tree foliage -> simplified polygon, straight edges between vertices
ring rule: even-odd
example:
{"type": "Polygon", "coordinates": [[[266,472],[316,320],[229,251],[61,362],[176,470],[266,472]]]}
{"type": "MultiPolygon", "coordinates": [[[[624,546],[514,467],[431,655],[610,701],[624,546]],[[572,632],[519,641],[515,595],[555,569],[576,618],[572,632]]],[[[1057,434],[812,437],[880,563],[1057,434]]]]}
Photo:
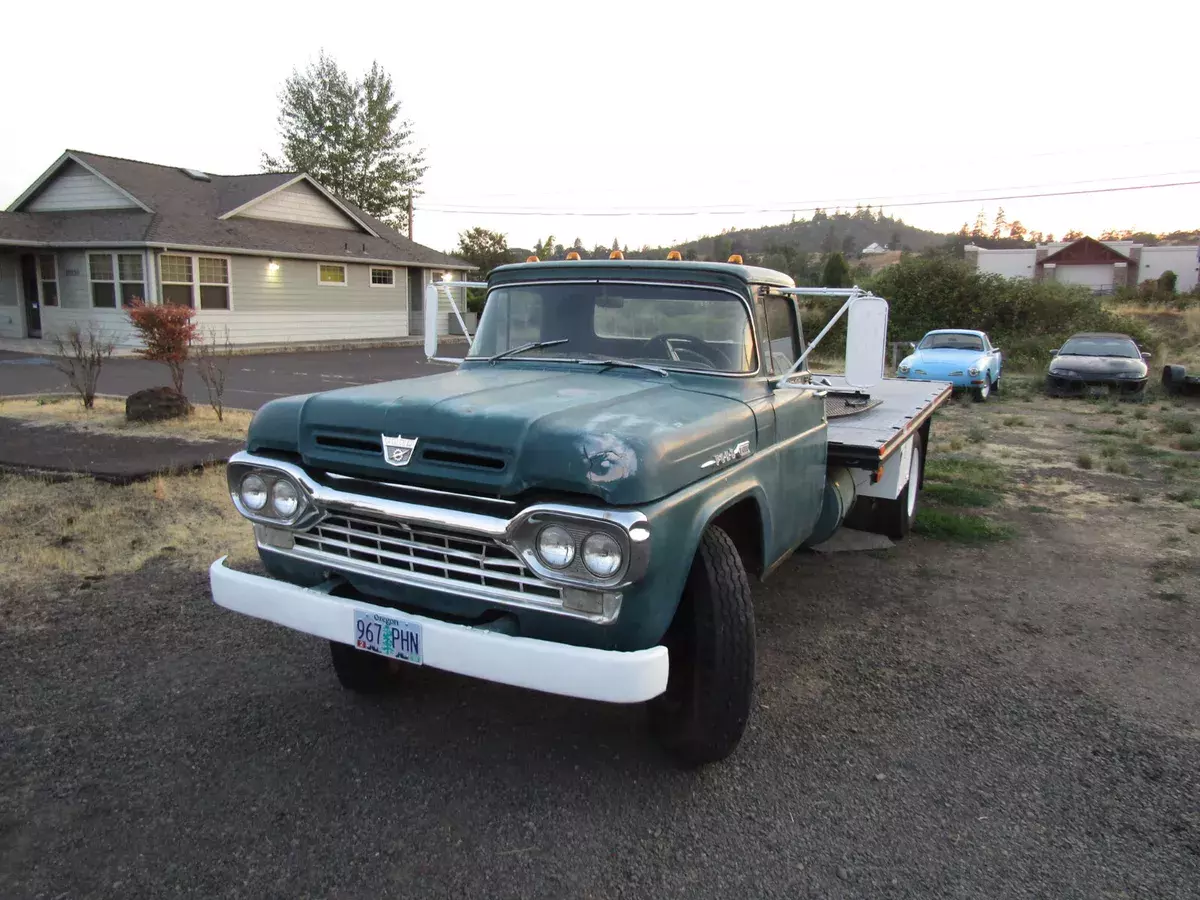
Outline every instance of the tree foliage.
{"type": "Polygon", "coordinates": [[[849,286],[850,278],[849,266],[841,253],[833,253],[826,259],[821,277],[821,285],[825,287],[841,288],[849,286]]]}
{"type": "Polygon", "coordinates": [[[193,320],[195,311],[189,307],[175,304],[152,306],[146,305],[143,301],[135,299],[127,308],[128,317],[143,342],[143,347],[135,352],[145,360],[162,362],[169,368],[175,393],[182,395],[185,368],[198,326],[193,320]]]}
{"type": "Polygon", "coordinates": [[[400,117],[400,101],[396,99],[391,76],[375,61],[361,78],[354,80],[330,57],[323,53],[303,71],[293,70],[280,95],[281,154],[277,157],[262,153],[264,171],[295,171],[309,174],[329,190],[400,230],[407,227],[407,197],[419,193],[419,184],[425,172],[424,150],[414,147],[411,122],[400,117]]]}
{"type": "Polygon", "coordinates": [[[512,262],[512,254],[508,247],[506,234],[479,227],[475,227],[459,233],[459,243],[456,255],[472,263],[482,276],[486,276],[493,268],[512,262]]]}

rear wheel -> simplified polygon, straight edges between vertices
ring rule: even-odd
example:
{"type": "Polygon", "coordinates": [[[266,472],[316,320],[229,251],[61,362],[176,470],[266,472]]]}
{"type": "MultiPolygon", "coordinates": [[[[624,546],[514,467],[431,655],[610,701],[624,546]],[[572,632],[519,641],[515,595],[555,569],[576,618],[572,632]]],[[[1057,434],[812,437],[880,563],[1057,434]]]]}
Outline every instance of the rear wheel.
{"type": "Polygon", "coordinates": [[[919,433],[912,438],[912,450],[909,462],[908,481],[900,496],[894,499],[876,499],[872,514],[872,531],[885,535],[895,540],[901,540],[910,533],[916,517],[920,486],[922,482],[924,461],[924,444],[919,433]]]}
{"type": "Polygon", "coordinates": [[[755,672],[755,632],[749,584],[742,560],[732,540],[720,527],[710,526],[703,536],[691,567],[679,607],[664,641],[669,651],[670,664],[667,691],[649,703],[651,728],[659,742],[681,765],[696,766],[721,760],[734,751],[742,736],[750,713],[755,672]]]}
{"type": "Polygon", "coordinates": [[[371,694],[383,692],[394,683],[396,668],[388,658],[338,642],[331,641],[330,646],[332,663],[336,676],[343,687],[356,693],[371,694]]]}

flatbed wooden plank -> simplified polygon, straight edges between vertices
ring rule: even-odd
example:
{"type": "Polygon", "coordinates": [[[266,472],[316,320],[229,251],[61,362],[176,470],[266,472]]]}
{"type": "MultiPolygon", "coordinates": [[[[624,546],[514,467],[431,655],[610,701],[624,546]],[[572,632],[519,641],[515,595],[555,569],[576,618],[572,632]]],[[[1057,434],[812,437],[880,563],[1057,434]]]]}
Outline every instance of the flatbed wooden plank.
{"type": "MultiPolygon", "coordinates": [[[[879,405],[862,413],[830,419],[828,423],[828,437],[831,453],[840,449],[873,451],[877,454],[894,438],[902,434],[912,421],[940,405],[950,396],[951,384],[943,382],[922,382],[897,379],[885,379],[864,392],[881,401],[879,405]]],[[[842,375],[813,373],[812,380],[815,387],[828,387],[832,390],[853,390],[842,375]]]]}

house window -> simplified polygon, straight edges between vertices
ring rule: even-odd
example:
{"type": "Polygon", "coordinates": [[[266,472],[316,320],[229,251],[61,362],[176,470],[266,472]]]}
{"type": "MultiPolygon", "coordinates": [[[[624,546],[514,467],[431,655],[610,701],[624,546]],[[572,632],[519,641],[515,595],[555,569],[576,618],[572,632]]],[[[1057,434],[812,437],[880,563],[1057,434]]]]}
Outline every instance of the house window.
{"type": "Polygon", "coordinates": [[[319,274],[318,283],[324,285],[339,285],[344,286],[347,282],[347,277],[346,266],[342,264],[319,264],[319,274]]]}
{"type": "Polygon", "coordinates": [[[130,306],[134,300],[144,301],[146,296],[143,262],[143,257],[139,252],[133,254],[117,254],[121,301],[123,306],[130,306]]]}
{"type": "Polygon", "coordinates": [[[116,282],[113,255],[106,253],[94,253],[88,255],[92,305],[97,308],[116,308],[116,282]]]}
{"type": "Polygon", "coordinates": [[[226,310],[231,308],[231,283],[230,260],[226,257],[195,256],[176,254],[165,254],[160,257],[160,277],[163,303],[183,305],[202,310],[226,310]]]}
{"type": "Polygon", "coordinates": [[[370,271],[371,277],[371,286],[376,287],[380,287],[385,286],[390,287],[394,287],[395,283],[395,269],[378,267],[372,267],[370,271]]]}
{"type": "Polygon", "coordinates": [[[193,307],[193,258],[189,256],[164,254],[160,258],[160,275],[163,303],[193,307]]]}
{"type": "Polygon", "coordinates": [[[216,309],[230,309],[230,289],[229,260],[221,257],[198,257],[199,288],[200,300],[199,308],[203,310],[216,309]]]}
{"type": "Polygon", "coordinates": [[[41,301],[44,306],[57,306],[59,301],[58,296],[56,257],[52,255],[40,255],[38,259],[39,275],[41,287],[41,301]]]}

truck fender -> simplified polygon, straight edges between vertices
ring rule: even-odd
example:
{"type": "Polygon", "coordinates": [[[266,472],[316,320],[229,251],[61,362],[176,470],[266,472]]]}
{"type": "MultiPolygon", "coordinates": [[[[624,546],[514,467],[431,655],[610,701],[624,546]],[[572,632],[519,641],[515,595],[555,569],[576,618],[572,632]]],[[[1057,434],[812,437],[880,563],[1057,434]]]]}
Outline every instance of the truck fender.
{"type": "Polygon", "coordinates": [[[712,524],[720,522],[739,550],[749,575],[761,575],[766,566],[766,548],[773,546],[771,513],[765,490],[756,482],[750,484],[739,482],[727,486],[706,499],[696,511],[688,531],[686,558],[690,561],[698,550],[703,533],[712,524]]]}

